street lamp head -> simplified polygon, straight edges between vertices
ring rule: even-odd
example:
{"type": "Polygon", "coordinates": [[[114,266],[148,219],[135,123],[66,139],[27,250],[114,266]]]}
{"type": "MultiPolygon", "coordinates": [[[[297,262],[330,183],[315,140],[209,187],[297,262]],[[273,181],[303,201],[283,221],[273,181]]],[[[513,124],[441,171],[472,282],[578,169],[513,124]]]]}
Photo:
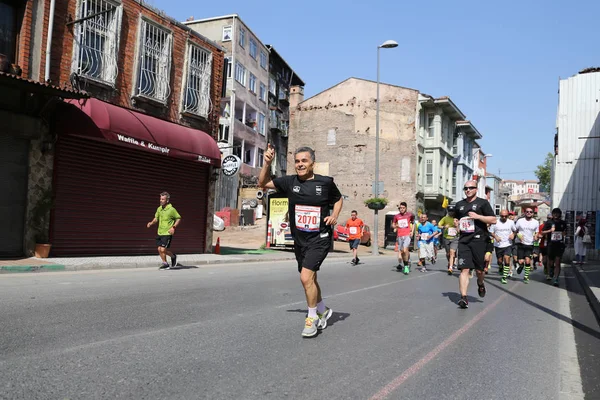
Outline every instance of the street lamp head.
{"type": "Polygon", "coordinates": [[[398,44],[396,41],[392,40],[388,40],[379,46],[381,48],[394,48],[398,46],[398,44]]]}
{"type": "Polygon", "coordinates": [[[493,157],[493,154],[484,154],[484,158],[493,157]]]}

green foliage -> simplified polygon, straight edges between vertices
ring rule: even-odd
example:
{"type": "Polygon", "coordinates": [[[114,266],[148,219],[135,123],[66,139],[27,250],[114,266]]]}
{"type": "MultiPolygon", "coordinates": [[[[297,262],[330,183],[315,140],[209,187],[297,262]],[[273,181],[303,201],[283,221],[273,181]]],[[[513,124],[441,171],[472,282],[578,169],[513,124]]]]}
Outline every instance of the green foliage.
{"type": "Polygon", "coordinates": [[[542,164],[537,166],[535,173],[536,177],[540,180],[540,192],[548,192],[550,189],[551,178],[552,166],[554,158],[553,154],[549,152],[546,156],[545,160],[542,164]]]}
{"type": "Polygon", "coordinates": [[[387,198],[377,197],[373,197],[375,198],[370,198],[364,201],[364,203],[367,207],[368,206],[371,204],[383,204],[385,207],[388,203],[388,199],[387,198]]]}

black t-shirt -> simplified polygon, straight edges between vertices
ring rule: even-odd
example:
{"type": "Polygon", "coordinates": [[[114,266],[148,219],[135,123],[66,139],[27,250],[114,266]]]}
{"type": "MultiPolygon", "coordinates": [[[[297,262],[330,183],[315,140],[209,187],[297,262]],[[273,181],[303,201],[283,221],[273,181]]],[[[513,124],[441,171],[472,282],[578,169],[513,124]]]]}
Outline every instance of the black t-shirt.
{"type": "Polygon", "coordinates": [[[551,232],[547,235],[548,245],[554,245],[563,244],[564,242],[567,226],[566,222],[563,220],[553,220],[551,221],[547,221],[544,225],[543,230],[550,230],[554,225],[555,231],[551,232]]]}
{"type": "Polygon", "coordinates": [[[297,175],[291,175],[275,178],[273,182],[278,192],[287,195],[291,232],[296,243],[301,246],[308,244],[313,241],[331,237],[332,226],[327,226],[323,219],[329,215],[330,206],[339,201],[342,195],[331,177],[314,174],[314,179],[300,180],[297,175]]]}
{"type": "Polygon", "coordinates": [[[495,216],[490,204],[487,200],[478,197],[471,202],[464,200],[458,202],[455,207],[456,217],[459,221],[460,235],[459,242],[467,243],[473,240],[484,241],[489,237],[489,233],[487,224],[479,220],[474,220],[468,217],[468,213],[472,211],[480,215],[487,216],[495,216]]]}

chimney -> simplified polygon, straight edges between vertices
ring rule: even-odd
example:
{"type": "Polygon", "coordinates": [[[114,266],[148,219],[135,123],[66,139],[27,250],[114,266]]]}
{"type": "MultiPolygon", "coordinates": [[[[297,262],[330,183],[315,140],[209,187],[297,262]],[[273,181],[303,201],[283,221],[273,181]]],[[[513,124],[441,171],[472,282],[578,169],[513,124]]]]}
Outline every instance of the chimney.
{"type": "Polygon", "coordinates": [[[294,110],[303,100],[304,102],[304,90],[303,86],[295,85],[290,87],[290,110],[294,110]]]}

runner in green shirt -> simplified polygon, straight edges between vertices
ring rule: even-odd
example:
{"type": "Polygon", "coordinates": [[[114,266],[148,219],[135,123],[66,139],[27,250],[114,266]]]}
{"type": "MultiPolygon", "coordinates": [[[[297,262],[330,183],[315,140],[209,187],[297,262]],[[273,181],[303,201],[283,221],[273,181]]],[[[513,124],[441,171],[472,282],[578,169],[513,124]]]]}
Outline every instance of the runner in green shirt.
{"type": "Polygon", "coordinates": [[[444,246],[448,262],[448,274],[452,276],[458,243],[458,220],[455,219],[454,214],[454,206],[449,204],[447,211],[447,215],[445,216],[439,221],[438,226],[443,229],[444,246]]]}
{"type": "Polygon", "coordinates": [[[158,235],[156,239],[159,255],[162,261],[162,265],[158,269],[168,269],[176,267],[177,263],[177,256],[168,249],[170,246],[175,229],[181,223],[181,216],[174,207],[170,203],[170,195],[166,192],[160,193],[160,205],[156,211],[154,219],[146,225],[149,228],[158,222],[158,235]],[[167,254],[171,259],[171,267],[168,263],[166,258],[167,254]]]}

